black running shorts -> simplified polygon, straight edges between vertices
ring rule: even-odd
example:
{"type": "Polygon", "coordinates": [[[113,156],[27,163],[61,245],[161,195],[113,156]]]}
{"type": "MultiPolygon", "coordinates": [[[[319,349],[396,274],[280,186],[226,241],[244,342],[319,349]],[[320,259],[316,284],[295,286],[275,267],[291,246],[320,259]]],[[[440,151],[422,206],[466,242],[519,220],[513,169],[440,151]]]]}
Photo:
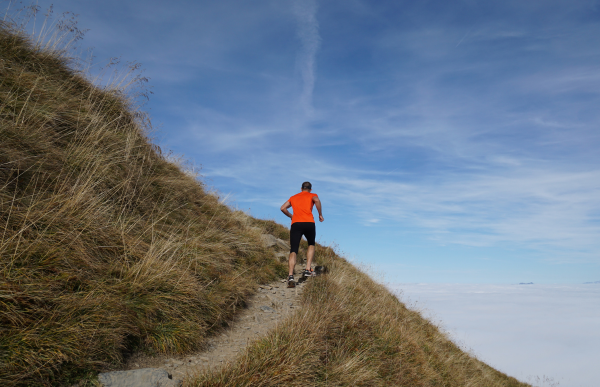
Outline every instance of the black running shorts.
{"type": "Polygon", "coordinates": [[[308,245],[315,245],[316,232],[315,223],[313,222],[296,222],[291,225],[290,234],[290,242],[291,248],[290,253],[298,253],[299,246],[302,236],[304,235],[308,241],[308,245]]]}

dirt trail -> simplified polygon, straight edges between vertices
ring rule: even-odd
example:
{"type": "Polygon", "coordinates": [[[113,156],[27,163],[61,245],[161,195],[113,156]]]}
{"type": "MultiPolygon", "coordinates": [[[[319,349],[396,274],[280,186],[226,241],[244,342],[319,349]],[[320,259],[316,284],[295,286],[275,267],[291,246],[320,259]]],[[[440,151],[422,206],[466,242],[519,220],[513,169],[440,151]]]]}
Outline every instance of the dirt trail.
{"type": "MultiPolygon", "coordinates": [[[[145,368],[163,368],[177,380],[210,368],[216,368],[234,360],[239,353],[252,341],[262,337],[279,323],[300,308],[300,295],[305,284],[299,284],[294,288],[288,288],[284,280],[279,280],[266,285],[260,285],[256,294],[249,299],[247,308],[241,310],[235,320],[220,334],[209,339],[207,350],[179,357],[167,356],[148,357],[141,355],[135,356],[130,359],[124,368],[130,370],[145,368]]],[[[304,267],[296,264],[295,275],[297,281],[304,267]]]]}

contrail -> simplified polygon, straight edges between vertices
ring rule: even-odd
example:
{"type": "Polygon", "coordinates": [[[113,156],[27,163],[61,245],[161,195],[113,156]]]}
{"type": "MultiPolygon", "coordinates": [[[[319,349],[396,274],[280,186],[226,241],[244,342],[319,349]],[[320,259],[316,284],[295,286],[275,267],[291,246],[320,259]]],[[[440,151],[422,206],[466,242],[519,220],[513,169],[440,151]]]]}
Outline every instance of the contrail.
{"type": "Polygon", "coordinates": [[[297,30],[297,34],[302,44],[302,49],[298,57],[298,65],[302,79],[303,85],[300,101],[306,113],[312,113],[312,98],[315,81],[315,59],[321,40],[318,30],[319,26],[316,18],[317,6],[316,0],[293,0],[293,9],[298,25],[297,30]]]}
{"type": "Polygon", "coordinates": [[[463,41],[470,33],[473,29],[472,27],[463,37],[457,44],[455,47],[455,48],[459,46],[463,41]]]}

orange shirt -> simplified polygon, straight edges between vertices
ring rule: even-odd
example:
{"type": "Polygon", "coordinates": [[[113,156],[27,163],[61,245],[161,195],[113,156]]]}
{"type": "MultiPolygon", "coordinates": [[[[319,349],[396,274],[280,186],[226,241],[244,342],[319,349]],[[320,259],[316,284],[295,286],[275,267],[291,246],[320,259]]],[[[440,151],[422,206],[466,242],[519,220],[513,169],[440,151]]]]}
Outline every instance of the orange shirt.
{"type": "Polygon", "coordinates": [[[291,197],[289,201],[292,206],[293,213],[292,220],[292,224],[298,222],[310,222],[315,223],[312,211],[314,203],[312,198],[319,195],[303,191],[291,197]]]}

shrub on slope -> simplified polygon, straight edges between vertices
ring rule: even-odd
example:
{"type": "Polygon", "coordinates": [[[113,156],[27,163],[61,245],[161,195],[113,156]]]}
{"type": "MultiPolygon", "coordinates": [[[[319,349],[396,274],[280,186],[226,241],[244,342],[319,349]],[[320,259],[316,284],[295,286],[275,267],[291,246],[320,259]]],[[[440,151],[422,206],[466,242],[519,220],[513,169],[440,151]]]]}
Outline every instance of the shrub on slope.
{"type": "Polygon", "coordinates": [[[277,270],[284,270],[258,241],[261,232],[244,213],[232,211],[207,192],[196,180],[165,159],[159,148],[151,144],[146,136],[147,122],[120,90],[98,89],[70,67],[62,53],[38,49],[23,35],[3,23],[0,29],[0,382],[3,386],[27,384],[44,385],[67,383],[71,372],[76,375],[120,362],[125,354],[135,348],[158,352],[184,352],[201,345],[208,332],[229,319],[250,293],[255,284],[273,278],[277,270]]]}

